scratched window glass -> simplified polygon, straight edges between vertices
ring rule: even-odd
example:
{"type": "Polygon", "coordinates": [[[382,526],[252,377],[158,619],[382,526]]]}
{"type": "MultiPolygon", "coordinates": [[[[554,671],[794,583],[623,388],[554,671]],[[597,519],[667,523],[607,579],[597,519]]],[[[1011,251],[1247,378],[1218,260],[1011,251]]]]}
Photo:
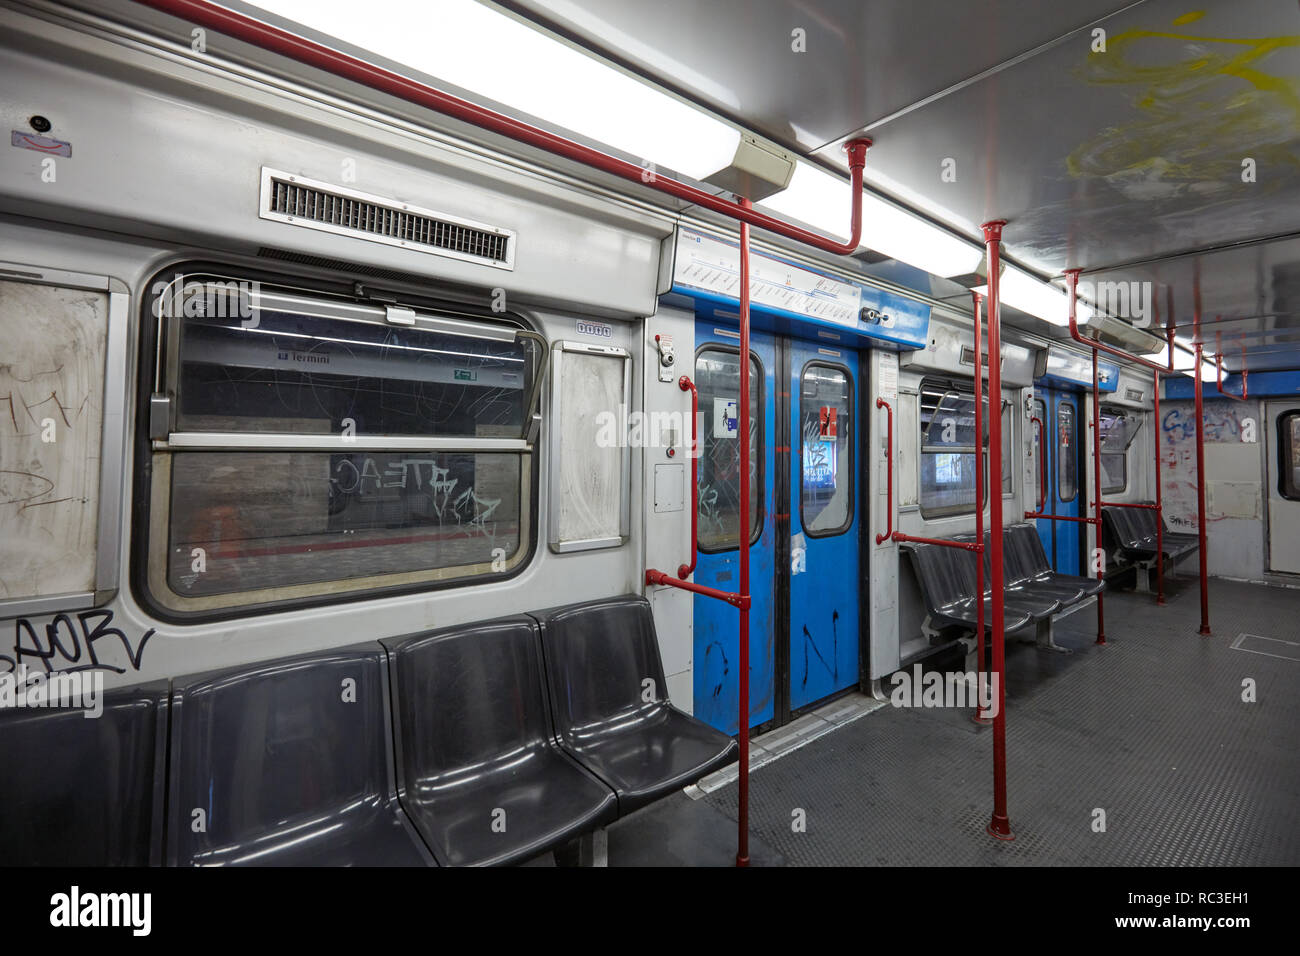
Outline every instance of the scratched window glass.
{"type": "MultiPolygon", "coordinates": [[[[920,390],[920,506],[923,517],[930,518],[973,512],[975,507],[975,487],[976,435],[974,421],[975,399],[971,384],[963,387],[940,382],[924,381],[920,390]]],[[[984,417],[984,443],[987,447],[987,413],[984,417]]]]}
{"type": "Polygon", "coordinates": [[[1071,403],[1063,401],[1058,408],[1058,444],[1057,451],[1058,473],[1058,496],[1061,502],[1073,501],[1077,494],[1077,477],[1078,473],[1077,454],[1077,438],[1075,406],[1071,403]]]}
{"type": "MultiPolygon", "coordinates": [[[[723,551],[735,548],[739,539],[739,443],[737,399],[739,395],[740,371],[739,352],[720,349],[707,349],[700,352],[696,361],[696,381],[703,424],[700,437],[698,533],[698,548],[703,551],[723,551]]],[[[762,371],[756,359],[750,355],[750,459],[748,468],[750,492],[750,542],[756,541],[760,533],[762,484],[761,467],[761,391],[762,371]]]]}
{"type": "Polygon", "coordinates": [[[804,531],[813,536],[828,536],[845,532],[852,522],[854,464],[851,437],[852,409],[852,387],[849,377],[842,369],[810,364],[803,371],[800,390],[801,442],[801,521],[804,531]]]}
{"type": "Polygon", "coordinates": [[[1142,420],[1138,416],[1120,411],[1102,408],[1100,416],[1100,457],[1103,493],[1120,493],[1127,487],[1127,451],[1140,429],[1142,420]]]}
{"type": "Polygon", "coordinates": [[[175,593],[185,596],[210,595],[446,569],[449,577],[488,573],[495,560],[507,560],[521,551],[522,481],[520,455],[485,453],[355,452],[183,452],[172,457],[168,584],[175,593]]]}
{"type": "Polygon", "coordinates": [[[533,375],[532,341],[500,341],[427,329],[323,317],[312,313],[309,299],[297,312],[258,309],[255,323],[237,318],[187,318],[182,325],[179,349],[181,383],[177,425],[181,431],[216,431],[375,435],[423,435],[521,438],[525,412],[533,375]]]}

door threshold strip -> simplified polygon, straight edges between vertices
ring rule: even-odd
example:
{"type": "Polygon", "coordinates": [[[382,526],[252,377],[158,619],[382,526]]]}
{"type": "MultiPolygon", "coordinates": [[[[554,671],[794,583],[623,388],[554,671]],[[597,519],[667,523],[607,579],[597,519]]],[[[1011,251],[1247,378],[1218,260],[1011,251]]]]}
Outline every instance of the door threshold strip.
{"type": "MultiPolygon", "coordinates": [[[[837,699],[802,716],[791,723],[753,739],[750,746],[750,773],[839,728],[849,724],[885,706],[887,702],[878,701],[860,692],[837,699]]],[[[737,780],[739,775],[738,764],[732,764],[685,788],[685,792],[691,799],[696,800],[737,780]]]]}

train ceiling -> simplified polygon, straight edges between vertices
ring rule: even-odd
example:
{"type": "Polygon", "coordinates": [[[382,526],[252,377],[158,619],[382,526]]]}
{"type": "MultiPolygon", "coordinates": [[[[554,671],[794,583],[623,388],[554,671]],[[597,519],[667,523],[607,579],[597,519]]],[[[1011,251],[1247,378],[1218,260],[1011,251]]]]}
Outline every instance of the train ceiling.
{"type": "MultiPolygon", "coordinates": [[[[1180,340],[1191,343],[1196,300],[1200,298],[1200,336],[1210,350],[1222,339],[1225,368],[1236,370],[1245,344],[1250,369],[1300,367],[1300,4],[1293,0],[1080,0],[1067,4],[1004,0],[962,3],[943,0],[658,0],[511,0],[501,5],[800,154],[844,169],[840,144],[864,131],[875,140],[866,165],[869,186],[976,242],[984,219],[1006,218],[1005,251],[1010,258],[1059,284],[1065,268],[1082,268],[1086,280],[1150,283],[1162,322],[1172,302],[1180,340]]],[[[968,303],[966,290],[947,280],[934,280],[932,293],[968,303]]]]}

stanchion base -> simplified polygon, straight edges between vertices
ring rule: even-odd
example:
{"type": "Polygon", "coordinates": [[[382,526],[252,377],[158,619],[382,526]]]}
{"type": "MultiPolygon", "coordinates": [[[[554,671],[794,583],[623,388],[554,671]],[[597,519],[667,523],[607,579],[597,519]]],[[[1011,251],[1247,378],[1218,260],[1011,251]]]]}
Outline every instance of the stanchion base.
{"type": "Polygon", "coordinates": [[[1008,818],[995,815],[986,828],[986,833],[995,838],[1000,840],[1009,842],[1015,840],[1015,836],[1011,830],[1008,818]]]}
{"type": "Polygon", "coordinates": [[[1156,599],[1156,605],[1161,607],[1166,606],[1166,602],[1162,595],[1156,599]]]}
{"type": "Polygon", "coordinates": [[[972,716],[971,719],[973,723],[984,726],[990,725],[994,722],[992,718],[985,717],[978,714],[972,716]]]}
{"type": "Polygon", "coordinates": [[[1099,635],[1095,643],[1098,645],[1105,645],[1108,643],[1104,634],[1103,635],[1099,635]]]}
{"type": "Polygon", "coordinates": [[[1199,634],[1206,636],[1211,636],[1212,634],[1211,628],[1207,625],[1202,625],[1199,630],[1199,634]]]}
{"type": "Polygon", "coordinates": [[[747,868],[750,863],[750,858],[747,856],[741,856],[737,855],[735,866],[738,868],[747,868]]]}

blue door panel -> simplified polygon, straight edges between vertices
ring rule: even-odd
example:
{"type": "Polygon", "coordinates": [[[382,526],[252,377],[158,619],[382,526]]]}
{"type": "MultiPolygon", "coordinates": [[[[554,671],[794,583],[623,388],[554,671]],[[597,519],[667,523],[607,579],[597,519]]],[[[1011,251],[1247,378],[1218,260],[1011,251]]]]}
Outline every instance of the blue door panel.
{"type": "MultiPolygon", "coordinates": [[[[775,339],[760,333],[751,333],[751,350],[763,368],[761,385],[762,425],[759,453],[760,473],[760,537],[750,548],[751,608],[750,613],[750,727],[771,721],[775,714],[774,592],[773,463],[775,443],[775,339]]],[[[694,716],[725,732],[735,734],[739,729],[739,612],[732,604],[698,595],[694,600],[694,716]]],[[[726,551],[698,554],[694,582],[733,593],[739,589],[739,553],[734,547],[726,551]]],[[[698,323],[695,341],[734,350],[737,342],[714,335],[712,323],[698,323]]],[[[703,429],[713,429],[713,412],[702,396],[703,429]]],[[[701,522],[707,520],[709,505],[707,493],[701,493],[701,522]]]]}
{"type": "MultiPolygon", "coordinates": [[[[750,549],[751,597],[750,626],[750,727],[778,720],[778,690],[787,691],[786,706],[794,711],[856,684],[859,679],[859,597],[858,528],[860,503],[857,420],[861,398],[857,354],[849,350],[833,356],[812,346],[753,331],[750,349],[762,367],[760,469],[761,533],[750,549]],[[800,400],[803,375],[809,366],[829,377],[828,390],[844,382],[852,399],[840,403],[833,436],[846,435],[831,452],[818,417],[822,404],[835,405],[835,399],[811,396],[808,410],[800,400]],[[777,515],[790,514],[790,537],[802,536],[805,546],[797,573],[776,573],[777,515]],[[789,500],[777,500],[776,450],[790,447],[789,500]],[[837,508],[847,496],[849,513],[832,528],[824,527],[831,517],[818,517],[822,493],[837,508]],[[802,478],[810,478],[810,518],[825,533],[806,532],[801,512],[802,478]],[[789,621],[775,621],[777,587],[788,588],[789,621]],[[788,417],[777,422],[777,391],[789,393],[788,417]],[[791,381],[777,383],[783,349],[788,350],[791,381]],[[777,635],[789,635],[788,655],[777,654],[777,635]],[[834,463],[848,455],[842,467],[824,468],[829,453],[834,463]]],[[[738,611],[727,603],[697,595],[694,600],[694,710],[697,717],[730,734],[738,732],[738,611]]],[[[734,547],[714,553],[700,552],[694,577],[696,583],[726,591],[739,589],[739,554],[734,547]]],[[[735,351],[736,339],[716,333],[714,322],[700,321],[696,330],[697,352],[713,348],[735,351]]],[[[701,466],[700,523],[709,521],[712,497],[701,466]]],[[[702,429],[714,428],[714,395],[701,394],[702,429]]]]}
{"type": "Polygon", "coordinates": [[[792,546],[790,585],[789,659],[790,707],[794,711],[859,682],[859,562],[856,411],[859,397],[857,354],[846,349],[831,357],[808,343],[791,343],[791,429],[790,522],[792,539],[805,545],[801,561],[792,546]],[[843,521],[832,517],[821,533],[805,528],[804,519],[813,524],[821,498],[837,501],[836,493],[848,499],[848,513],[843,521]],[[823,409],[838,407],[833,441],[821,438],[823,409]],[[837,382],[847,379],[848,407],[839,405],[837,382]],[[819,398],[818,387],[828,394],[819,398]]]}
{"type": "MultiPolygon", "coordinates": [[[[1045,432],[1048,499],[1043,508],[1045,513],[1061,516],[1082,517],[1084,500],[1081,438],[1083,406],[1082,393],[1054,388],[1038,387],[1035,393],[1046,404],[1045,432]]],[[[1083,525],[1076,521],[1054,521],[1039,518],[1037,524],[1040,537],[1056,571],[1067,574],[1080,574],[1083,525]]]]}

